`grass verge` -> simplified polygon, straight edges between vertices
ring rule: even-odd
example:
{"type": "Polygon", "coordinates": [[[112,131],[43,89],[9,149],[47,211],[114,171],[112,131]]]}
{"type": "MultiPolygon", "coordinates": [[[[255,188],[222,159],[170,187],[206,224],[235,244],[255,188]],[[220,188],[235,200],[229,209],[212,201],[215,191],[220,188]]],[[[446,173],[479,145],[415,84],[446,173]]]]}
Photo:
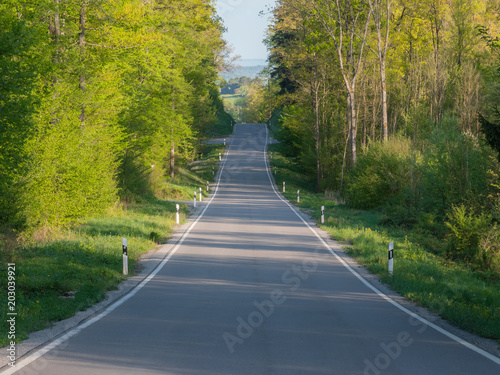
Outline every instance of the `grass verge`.
{"type": "Polygon", "coordinates": [[[428,308],[458,327],[486,338],[497,340],[500,345],[500,281],[484,278],[467,267],[449,261],[427,250],[418,243],[412,241],[412,234],[397,228],[380,225],[381,215],[376,212],[355,210],[331,200],[326,200],[324,194],[315,194],[313,190],[314,182],[306,178],[299,167],[293,160],[285,158],[280,152],[282,144],[269,145],[269,152],[273,152],[271,167],[273,174],[275,165],[277,172],[275,177],[278,189],[282,190],[282,182],[286,181],[285,197],[292,203],[311,212],[313,217],[320,218],[320,206],[325,205],[325,224],[319,226],[330,233],[332,238],[345,244],[347,252],[372,272],[380,276],[381,280],[406,298],[428,308]],[[390,277],[387,267],[388,242],[394,242],[394,275],[390,277]],[[300,188],[300,203],[295,202],[300,188]]]}
{"type": "MultiPolygon", "coordinates": [[[[104,299],[106,292],[115,289],[125,278],[122,273],[122,236],[128,239],[129,275],[135,275],[139,270],[139,260],[141,256],[167,241],[175,226],[175,203],[165,199],[183,201],[192,200],[195,188],[199,193],[200,186],[206,197],[206,182],[213,180],[212,166],[217,174],[218,153],[224,150],[223,145],[205,145],[198,159],[184,168],[180,168],[176,177],[168,183],[162,193],[164,200],[153,197],[138,197],[131,203],[114,208],[102,217],[89,219],[79,225],[51,235],[50,240],[36,241],[29,243],[9,245],[7,236],[0,234],[0,287],[6,291],[8,286],[8,263],[15,264],[15,304],[1,303],[0,313],[3,318],[7,317],[9,307],[13,307],[16,314],[16,342],[28,338],[29,333],[43,329],[58,321],[71,317],[78,311],[82,311],[104,299]]],[[[11,341],[8,337],[9,326],[5,318],[0,326],[0,346],[5,346],[11,341]]],[[[189,213],[188,205],[181,204],[181,221],[185,220],[189,213]]]]}

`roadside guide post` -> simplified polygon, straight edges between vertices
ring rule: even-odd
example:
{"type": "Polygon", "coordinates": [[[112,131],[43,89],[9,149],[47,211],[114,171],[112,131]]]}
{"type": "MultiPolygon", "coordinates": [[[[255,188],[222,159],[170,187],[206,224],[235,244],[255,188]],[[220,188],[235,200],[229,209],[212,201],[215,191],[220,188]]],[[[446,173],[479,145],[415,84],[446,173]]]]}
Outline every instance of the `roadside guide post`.
{"type": "Polygon", "coordinates": [[[123,273],[124,275],[128,275],[128,259],[127,240],[126,238],[122,238],[122,242],[123,260],[123,273]]]}
{"type": "Polygon", "coordinates": [[[388,270],[391,276],[393,275],[393,257],[394,243],[392,242],[389,243],[388,260],[388,270]]]}

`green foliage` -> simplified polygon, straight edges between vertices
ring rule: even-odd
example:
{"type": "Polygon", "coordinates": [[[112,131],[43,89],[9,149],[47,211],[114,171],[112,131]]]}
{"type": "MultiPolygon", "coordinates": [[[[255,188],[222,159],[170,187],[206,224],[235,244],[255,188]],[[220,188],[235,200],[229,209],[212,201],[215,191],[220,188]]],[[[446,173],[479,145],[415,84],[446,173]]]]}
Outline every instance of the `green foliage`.
{"type": "Polygon", "coordinates": [[[445,224],[450,231],[450,239],[447,254],[450,258],[468,263],[477,263],[480,255],[480,249],[481,237],[483,233],[487,232],[491,218],[485,214],[477,215],[470,213],[464,205],[454,206],[448,214],[448,220],[445,224]]]}
{"type": "Polygon", "coordinates": [[[274,109],[273,103],[277,86],[265,81],[264,76],[268,71],[264,71],[257,77],[253,79],[246,77],[240,77],[237,79],[233,79],[229,82],[235,82],[231,85],[239,87],[235,91],[235,95],[224,95],[226,109],[237,122],[250,123],[255,123],[266,122],[274,109]]]}
{"type": "MultiPolygon", "coordinates": [[[[84,127],[78,119],[79,106],[72,107],[70,102],[63,107],[63,103],[49,99],[45,105],[46,112],[40,114],[42,121],[38,122],[33,137],[26,141],[25,148],[28,154],[27,166],[29,170],[22,188],[23,196],[21,213],[28,228],[34,228],[67,225],[79,219],[102,213],[117,200],[117,190],[114,171],[117,167],[120,149],[121,133],[111,126],[101,127],[98,120],[89,113],[84,127]],[[50,124],[55,115],[60,118],[50,124]]],[[[69,98],[61,90],[58,99],[69,98]]]]}
{"type": "Polygon", "coordinates": [[[231,120],[225,112],[216,83],[226,47],[222,37],[223,29],[212,2],[204,0],[174,0],[169,2],[132,0],[120,1],[62,2],[21,0],[7,0],[0,5],[0,222],[31,233],[42,227],[48,229],[69,225],[85,218],[100,214],[120,198],[131,201],[141,195],[156,194],[162,189],[173,164],[175,169],[191,161],[200,138],[213,133],[230,134],[231,120]]]}
{"type": "Polygon", "coordinates": [[[349,205],[356,208],[382,210],[381,224],[395,226],[409,230],[418,238],[420,243],[435,254],[444,254],[450,259],[487,270],[495,270],[497,259],[497,245],[493,242],[498,238],[490,224],[492,215],[496,209],[492,203],[497,193],[496,177],[499,171],[499,165],[493,161],[492,149],[482,146],[479,140],[471,134],[458,131],[453,120],[446,120],[431,132],[424,143],[425,147],[420,152],[410,139],[400,136],[392,137],[389,142],[372,142],[359,157],[357,165],[348,173],[348,182],[345,194],[349,205]],[[448,245],[444,247],[442,240],[448,235],[448,245]],[[478,216],[477,212],[484,212],[478,216]]]}
{"type": "MultiPolygon", "coordinates": [[[[21,197],[19,185],[26,171],[25,159],[26,153],[24,146],[26,138],[30,135],[33,122],[43,91],[40,86],[40,77],[48,73],[49,69],[48,57],[41,52],[40,48],[50,48],[46,27],[35,21],[32,7],[27,8],[22,19],[18,19],[14,1],[5,1],[0,4],[0,223],[14,225],[18,220],[17,214],[21,197]]],[[[44,1],[39,1],[40,6],[46,5],[44,1]]]]}
{"type": "Polygon", "coordinates": [[[371,209],[382,205],[392,198],[396,197],[412,186],[412,181],[416,179],[416,170],[422,159],[420,153],[414,151],[411,140],[401,137],[393,137],[390,142],[374,142],[367,148],[363,152],[359,157],[357,165],[350,171],[348,179],[348,186],[346,190],[346,197],[349,203],[356,208],[367,209],[371,209]]]}
{"type": "Polygon", "coordinates": [[[422,179],[421,183],[422,209],[427,212],[438,212],[444,219],[444,213],[453,205],[465,203],[473,207],[481,207],[486,205],[486,200],[490,187],[488,181],[488,169],[498,170],[498,166],[491,163],[491,150],[481,146],[479,139],[475,136],[469,133],[464,134],[453,128],[443,128],[435,131],[429,139],[424,155],[424,163],[422,163],[422,179]]]}
{"type": "MultiPolygon", "coordinates": [[[[481,129],[484,134],[489,145],[498,153],[497,157],[500,162],[500,126],[498,123],[494,123],[487,120],[481,115],[479,115],[479,120],[481,125],[481,129]]],[[[497,113],[496,117],[500,119],[500,113],[497,113]]]]}
{"type": "Polygon", "coordinates": [[[500,228],[498,223],[494,223],[486,232],[481,233],[481,242],[480,246],[481,250],[479,267],[483,270],[488,271],[492,271],[490,277],[494,277],[500,273],[500,228]]]}
{"type": "MultiPolygon", "coordinates": [[[[314,145],[313,140],[308,135],[312,129],[303,125],[306,124],[310,125],[312,114],[310,110],[299,105],[292,105],[282,109],[282,111],[278,131],[276,135],[276,138],[284,143],[288,149],[287,155],[299,157],[306,154],[314,145]]],[[[311,167],[309,164],[307,167],[311,167]]]]}
{"type": "Polygon", "coordinates": [[[224,103],[222,97],[220,97],[217,89],[213,89],[211,94],[212,98],[213,104],[216,110],[216,117],[215,121],[211,125],[205,135],[212,137],[225,136],[232,134],[233,130],[233,126],[235,122],[232,116],[228,113],[224,107],[224,103]]]}

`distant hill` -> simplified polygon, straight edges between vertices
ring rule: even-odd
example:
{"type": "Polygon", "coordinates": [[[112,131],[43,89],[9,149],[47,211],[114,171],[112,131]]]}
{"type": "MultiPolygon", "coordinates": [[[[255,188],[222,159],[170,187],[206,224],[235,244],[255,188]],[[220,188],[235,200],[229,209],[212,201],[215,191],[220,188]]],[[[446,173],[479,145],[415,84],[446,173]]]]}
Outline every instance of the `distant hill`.
{"type": "Polygon", "coordinates": [[[236,69],[230,72],[225,72],[221,73],[221,76],[227,81],[228,81],[232,78],[237,78],[246,76],[252,79],[256,78],[261,71],[267,66],[265,65],[258,65],[254,66],[242,66],[238,69],[236,69]]]}
{"type": "Polygon", "coordinates": [[[256,78],[261,71],[267,66],[265,59],[240,59],[236,61],[235,65],[240,67],[231,72],[224,72],[220,75],[227,81],[233,78],[248,77],[252,79],[256,78]]]}
{"type": "Polygon", "coordinates": [[[236,61],[237,65],[244,67],[249,67],[253,66],[266,65],[266,60],[264,59],[240,59],[236,61]]]}

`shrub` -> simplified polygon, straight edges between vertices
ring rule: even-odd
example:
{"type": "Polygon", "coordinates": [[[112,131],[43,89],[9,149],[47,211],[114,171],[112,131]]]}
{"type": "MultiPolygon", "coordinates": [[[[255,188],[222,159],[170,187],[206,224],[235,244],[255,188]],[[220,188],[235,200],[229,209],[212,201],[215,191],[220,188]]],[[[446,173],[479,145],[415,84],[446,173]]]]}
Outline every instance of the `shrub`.
{"type": "Polygon", "coordinates": [[[459,206],[453,206],[451,210],[448,214],[448,220],[445,226],[450,230],[447,254],[451,259],[467,263],[481,263],[481,251],[480,247],[482,234],[487,233],[491,218],[485,214],[475,215],[469,212],[463,204],[459,206]]]}
{"type": "Polygon", "coordinates": [[[367,209],[375,208],[382,205],[392,198],[397,197],[399,193],[411,186],[415,178],[416,166],[421,158],[419,153],[413,150],[411,140],[401,136],[395,136],[388,142],[375,142],[370,145],[369,149],[365,149],[363,154],[359,155],[357,164],[353,170],[348,174],[348,184],[346,190],[347,203],[356,208],[367,209]]]}
{"type": "Polygon", "coordinates": [[[438,214],[438,219],[443,223],[446,219],[446,212],[454,205],[464,204],[468,206],[483,207],[486,203],[489,188],[488,177],[488,169],[498,169],[492,163],[489,156],[492,152],[488,148],[482,147],[477,137],[469,133],[462,133],[450,123],[444,123],[442,128],[437,128],[429,138],[424,153],[424,161],[421,165],[421,182],[418,187],[421,197],[421,210],[425,212],[434,212],[438,214]]]}
{"type": "Polygon", "coordinates": [[[487,232],[482,235],[480,245],[480,256],[481,268],[488,271],[500,272],[500,227],[495,223],[487,232]]]}

